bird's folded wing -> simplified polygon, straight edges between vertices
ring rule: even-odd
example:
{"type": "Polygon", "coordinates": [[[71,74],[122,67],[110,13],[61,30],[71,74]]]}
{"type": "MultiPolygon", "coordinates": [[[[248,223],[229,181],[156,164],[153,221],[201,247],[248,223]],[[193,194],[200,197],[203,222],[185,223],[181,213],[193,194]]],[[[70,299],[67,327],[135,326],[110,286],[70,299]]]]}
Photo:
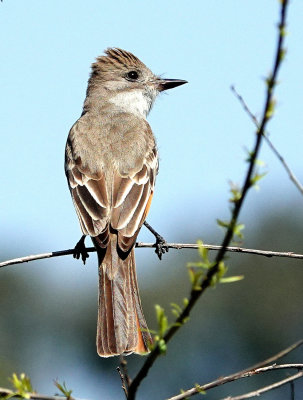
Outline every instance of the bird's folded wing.
{"type": "Polygon", "coordinates": [[[145,219],[148,212],[153,192],[158,165],[157,152],[155,147],[149,151],[142,160],[141,169],[134,171],[129,171],[128,176],[122,176],[117,169],[113,169],[110,177],[106,175],[106,171],[98,171],[98,173],[91,173],[85,170],[82,166],[81,158],[73,159],[72,154],[71,144],[68,144],[66,152],[66,172],[73,200],[83,233],[94,237],[98,236],[102,246],[107,247],[109,232],[111,228],[118,231],[118,244],[122,251],[128,251],[133,245],[139,230],[145,219]],[[110,188],[106,179],[112,179],[112,184],[110,188]]]}

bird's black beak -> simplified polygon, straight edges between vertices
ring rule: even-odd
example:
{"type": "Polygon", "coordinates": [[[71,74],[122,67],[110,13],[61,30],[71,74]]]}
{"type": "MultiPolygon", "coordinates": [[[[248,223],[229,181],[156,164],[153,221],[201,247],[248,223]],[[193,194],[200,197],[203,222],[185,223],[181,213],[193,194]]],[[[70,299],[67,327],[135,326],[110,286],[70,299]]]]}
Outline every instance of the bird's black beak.
{"type": "Polygon", "coordinates": [[[171,89],[178,86],[188,83],[186,80],[174,79],[159,79],[158,85],[158,89],[160,92],[166,90],[171,89]]]}

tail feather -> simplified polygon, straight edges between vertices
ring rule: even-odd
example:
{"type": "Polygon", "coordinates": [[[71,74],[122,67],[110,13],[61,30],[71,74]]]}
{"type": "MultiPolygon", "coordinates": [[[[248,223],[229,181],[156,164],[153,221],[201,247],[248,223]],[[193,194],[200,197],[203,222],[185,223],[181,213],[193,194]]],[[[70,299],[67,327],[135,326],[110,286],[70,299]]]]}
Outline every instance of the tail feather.
{"type": "Polygon", "coordinates": [[[100,356],[106,357],[123,354],[139,353],[140,354],[148,352],[148,345],[152,342],[143,313],[139,293],[136,274],[135,264],[134,249],[123,257],[117,252],[117,235],[111,233],[110,243],[106,249],[101,249],[97,247],[99,263],[99,301],[98,314],[97,337],[97,351],[100,356]]]}
{"type": "Polygon", "coordinates": [[[130,287],[133,288],[134,294],[135,299],[136,299],[135,303],[136,313],[136,321],[137,330],[141,333],[139,336],[137,351],[139,353],[143,353],[149,351],[148,346],[152,344],[152,339],[148,329],[148,327],[143,313],[137,280],[135,268],[135,255],[133,249],[130,255],[132,258],[132,265],[134,265],[133,271],[130,275],[131,283],[130,287]]]}

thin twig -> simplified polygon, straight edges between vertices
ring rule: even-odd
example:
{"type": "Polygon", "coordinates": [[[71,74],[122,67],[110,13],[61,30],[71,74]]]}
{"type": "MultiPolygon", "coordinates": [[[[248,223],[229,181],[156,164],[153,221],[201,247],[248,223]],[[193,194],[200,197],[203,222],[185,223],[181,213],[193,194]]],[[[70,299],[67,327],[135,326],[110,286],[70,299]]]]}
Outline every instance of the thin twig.
{"type": "Polygon", "coordinates": [[[131,380],[128,373],[127,366],[127,362],[125,358],[121,355],[120,358],[120,366],[117,367],[117,370],[120,376],[120,377],[122,384],[122,388],[125,394],[127,400],[128,398],[128,389],[131,383],[131,380]]]}
{"type": "MultiPolygon", "coordinates": [[[[288,175],[290,179],[295,185],[299,191],[303,194],[303,187],[281,154],[277,149],[269,138],[268,134],[264,133],[264,138],[267,143],[273,152],[282,164],[288,175]]],[[[252,120],[257,128],[259,128],[259,123],[256,117],[251,111],[247,104],[243,98],[237,91],[234,86],[231,86],[231,89],[234,94],[239,101],[245,111],[249,116],[252,120]]]]}
{"type": "Polygon", "coordinates": [[[232,397],[230,396],[220,400],[241,400],[248,399],[254,397],[258,397],[262,394],[264,393],[280,387],[286,384],[302,377],[303,377],[303,371],[301,371],[301,372],[279,381],[272,384],[259,389],[242,395],[232,397]]]}
{"type": "Polygon", "coordinates": [[[303,194],[303,187],[288,165],[285,160],[270,140],[268,136],[266,134],[265,136],[265,140],[284,167],[290,179],[295,185],[299,191],[303,194]]]}
{"type": "Polygon", "coordinates": [[[244,110],[249,116],[255,124],[256,128],[259,128],[259,123],[256,117],[252,112],[245,101],[243,97],[239,94],[234,85],[232,85],[231,88],[231,90],[237,99],[238,99],[244,110]]]}
{"type": "Polygon", "coordinates": [[[123,389],[126,399],[128,399],[128,389],[125,378],[122,372],[120,367],[118,365],[117,370],[118,371],[121,381],[122,385],[122,389],[123,389]]]}
{"type": "Polygon", "coordinates": [[[127,363],[126,358],[122,356],[120,356],[120,365],[123,372],[123,374],[126,380],[127,385],[127,389],[131,383],[131,379],[128,372],[127,363]]]}
{"type": "MultiPolygon", "coordinates": [[[[285,252],[280,252],[267,250],[253,249],[230,246],[226,248],[226,252],[242,253],[255,255],[269,257],[282,257],[298,259],[303,259],[303,254],[296,253],[291,251],[285,252]]],[[[33,255],[7,260],[0,263],[0,268],[6,267],[12,265],[24,263],[38,260],[69,255],[73,255],[76,251],[73,249],[68,249],[66,250],[56,251],[52,252],[33,255]]],[[[198,249],[199,245],[195,243],[167,243],[166,245],[168,248],[180,250],[181,249],[198,249]]],[[[152,243],[142,243],[140,242],[136,244],[136,248],[154,248],[157,246],[152,243]]],[[[222,246],[216,245],[203,244],[203,247],[212,251],[216,251],[221,250],[222,246]]],[[[93,247],[88,247],[90,248],[86,248],[87,252],[94,252],[97,250],[93,247]]]]}
{"type": "MultiPolygon", "coordinates": [[[[301,340],[274,355],[243,370],[237,372],[225,377],[221,377],[209,383],[202,385],[197,385],[196,387],[189,389],[181,394],[170,398],[167,400],[181,400],[194,395],[200,392],[201,390],[206,391],[211,389],[236,380],[259,373],[264,369],[264,373],[269,368],[270,370],[277,369],[281,369],[281,366],[276,365],[276,364],[268,367],[267,365],[272,363],[285,356],[299,347],[303,344],[303,340],[301,340]]],[[[295,369],[299,365],[299,368],[302,368],[302,364],[285,364],[288,366],[291,365],[295,369]]],[[[286,368],[291,368],[290,366],[286,368]]]]}
{"type": "MultiPolygon", "coordinates": [[[[208,273],[201,283],[198,291],[194,286],[191,291],[188,303],[184,308],[175,322],[168,330],[163,339],[166,343],[173,337],[187,319],[192,309],[195,305],[197,301],[204,293],[207,288],[211,286],[212,281],[219,269],[220,264],[224,258],[227,248],[232,240],[240,211],[247,194],[252,185],[252,180],[257,158],[268,122],[271,117],[271,113],[273,96],[279,69],[282,61],[283,47],[285,37],[286,15],[288,0],[281,1],[280,20],[278,30],[278,38],[273,68],[272,72],[267,81],[267,87],[266,98],[260,125],[256,133],[256,139],[253,151],[251,153],[248,168],[239,198],[234,202],[234,206],[229,224],[221,248],[216,255],[214,266],[208,270],[208,273]]],[[[140,384],[147,375],[150,369],[153,365],[155,361],[161,353],[159,345],[156,345],[133,380],[129,388],[129,400],[135,399],[136,393],[140,384]]]]}
{"type": "MultiPolygon", "coordinates": [[[[199,385],[180,394],[175,396],[166,400],[183,400],[202,392],[206,392],[206,391],[222,385],[242,379],[246,378],[267,372],[275,370],[281,370],[296,369],[303,370],[303,364],[286,364],[284,365],[273,365],[261,368],[251,370],[243,373],[239,373],[217,379],[217,380],[208,384],[203,385],[199,385]]],[[[228,397],[223,400],[232,399],[235,397],[228,397]]],[[[303,371],[299,373],[303,374],[303,371]]]]}

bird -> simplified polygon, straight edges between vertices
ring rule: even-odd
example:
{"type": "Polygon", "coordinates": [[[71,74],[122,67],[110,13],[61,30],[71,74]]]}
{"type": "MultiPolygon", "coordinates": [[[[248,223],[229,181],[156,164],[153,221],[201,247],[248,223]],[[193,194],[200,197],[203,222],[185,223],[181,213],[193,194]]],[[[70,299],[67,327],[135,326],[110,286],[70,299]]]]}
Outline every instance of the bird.
{"type": "MultiPolygon", "coordinates": [[[[92,64],[82,114],[70,129],[65,148],[65,171],[72,199],[80,224],[83,235],[78,244],[78,251],[83,244],[86,236],[90,236],[97,252],[99,269],[99,291],[97,333],[96,342],[98,355],[102,357],[148,353],[152,345],[152,338],[149,332],[142,308],[137,281],[134,248],[137,236],[148,214],[154,190],[159,161],[156,140],[146,118],[157,96],[160,92],[188,83],[179,79],[164,79],[152,73],[150,69],[132,53],[118,48],[109,48],[92,64]]],[[[86,254],[84,250],[81,257],[85,263],[86,254]]]]}

